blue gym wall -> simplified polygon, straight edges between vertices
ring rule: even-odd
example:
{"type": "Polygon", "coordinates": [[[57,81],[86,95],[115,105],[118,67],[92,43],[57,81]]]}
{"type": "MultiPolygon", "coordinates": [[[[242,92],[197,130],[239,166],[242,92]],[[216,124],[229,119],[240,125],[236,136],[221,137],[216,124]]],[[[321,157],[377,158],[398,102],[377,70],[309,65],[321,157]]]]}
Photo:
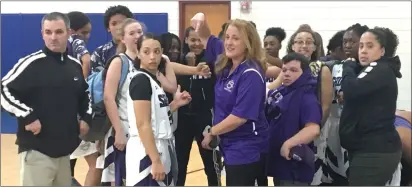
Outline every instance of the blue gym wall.
{"type": "MultiPolygon", "coordinates": [[[[1,77],[5,76],[10,69],[17,63],[18,59],[23,57],[40,49],[44,46],[44,43],[41,36],[41,20],[44,14],[1,14],[1,77]]],[[[91,36],[87,45],[88,50],[92,52],[99,46],[111,40],[111,36],[105,28],[103,23],[104,17],[104,13],[89,13],[88,15],[91,21],[92,27],[91,36]]],[[[144,23],[147,29],[146,32],[151,32],[156,34],[160,34],[168,32],[168,13],[135,13],[135,18],[144,23]]],[[[1,133],[15,133],[17,129],[15,119],[2,109],[1,118],[1,133]]]]}

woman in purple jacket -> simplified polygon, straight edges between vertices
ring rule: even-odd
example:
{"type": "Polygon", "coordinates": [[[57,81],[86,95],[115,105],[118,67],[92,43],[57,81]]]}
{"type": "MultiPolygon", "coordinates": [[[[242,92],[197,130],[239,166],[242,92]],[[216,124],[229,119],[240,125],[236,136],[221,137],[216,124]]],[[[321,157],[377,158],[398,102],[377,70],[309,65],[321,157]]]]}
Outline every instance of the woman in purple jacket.
{"type": "Polygon", "coordinates": [[[205,148],[212,149],[209,145],[214,136],[219,136],[221,140],[219,145],[224,159],[226,171],[226,186],[254,186],[258,176],[264,168],[261,153],[266,149],[268,124],[266,120],[264,112],[265,94],[265,87],[264,74],[266,69],[266,65],[264,59],[265,54],[262,48],[261,41],[257,32],[253,25],[247,21],[237,19],[229,22],[224,36],[224,41],[216,37],[211,35],[203,14],[199,13],[192,19],[194,28],[195,27],[205,47],[205,55],[207,63],[215,69],[216,76],[214,113],[213,126],[206,134],[201,146],[205,148]]]}

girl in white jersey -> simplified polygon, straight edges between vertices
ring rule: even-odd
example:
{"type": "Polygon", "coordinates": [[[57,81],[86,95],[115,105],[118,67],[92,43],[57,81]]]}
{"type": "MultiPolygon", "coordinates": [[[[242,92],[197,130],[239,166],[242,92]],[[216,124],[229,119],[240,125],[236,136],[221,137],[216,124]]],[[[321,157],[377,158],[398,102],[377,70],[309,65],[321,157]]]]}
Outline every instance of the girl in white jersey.
{"type": "MultiPolygon", "coordinates": [[[[128,85],[130,84],[130,79],[127,79],[119,91],[118,88],[121,72],[122,59],[120,56],[124,56],[128,57],[129,68],[128,77],[134,76],[135,65],[133,61],[137,56],[138,51],[136,46],[137,40],[143,33],[143,24],[135,20],[136,19],[127,18],[120,25],[118,29],[119,34],[122,38],[117,51],[120,55],[112,58],[105,77],[104,98],[107,113],[113,127],[106,135],[104,150],[104,159],[100,165],[103,169],[102,182],[115,182],[116,186],[123,185],[125,178],[125,149],[127,140],[129,136],[128,130],[129,130],[126,101],[128,85]]],[[[172,65],[166,55],[161,55],[164,59],[166,76],[162,73],[158,74],[157,78],[161,83],[164,90],[170,93],[175,93],[177,87],[175,74],[176,68],[178,73],[191,75],[196,74],[200,74],[202,75],[208,72],[209,70],[201,65],[197,67],[192,67],[181,65],[172,65]]]]}
{"type": "MultiPolygon", "coordinates": [[[[113,128],[108,133],[106,137],[103,169],[102,182],[115,182],[116,187],[122,185],[125,175],[125,148],[128,137],[128,130],[127,109],[126,100],[130,79],[126,79],[122,87],[118,89],[119,82],[121,74],[122,63],[130,63],[129,64],[128,78],[129,77],[133,76],[133,70],[135,69],[133,61],[137,56],[137,51],[136,44],[137,40],[143,33],[143,28],[142,24],[134,19],[126,18],[119,27],[118,31],[122,38],[122,42],[118,47],[117,53],[120,54],[110,59],[110,65],[105,76],[104,91],[104,100],[107,113],[113,128]],[[126,62],[122,59],[127,59],[126,62]]],[[[171,71],[170,76],[166,77],[162,75],[159,76],[162,82],[168,90],[175,91],[176,80],[171,67],[168,67],[166,71],[171,71]]]]}
{"type": "Polygon", "coordinates": [[[175,94],[174,99],[170,104],[156,76],[159,72],[158,67],[161,62],[162,51],[160,40],[149,33],[148,33],[138,39],[137,45],[139,58],[137,60],[141,67],[136,72],[130,83],[129,90],[129,96],[127,99],[127,110],[130,127],[129,131],[130,137],[127,145],[126,160],[127,164],[126,169],[126,186],[174,186],[177,175],[177,164],[173,139],[172,120],[171,110],[174,111],[180,107],[189,103],[191,99],[190,95],[186,92],[181,93],[179,88],[175,94]]]}

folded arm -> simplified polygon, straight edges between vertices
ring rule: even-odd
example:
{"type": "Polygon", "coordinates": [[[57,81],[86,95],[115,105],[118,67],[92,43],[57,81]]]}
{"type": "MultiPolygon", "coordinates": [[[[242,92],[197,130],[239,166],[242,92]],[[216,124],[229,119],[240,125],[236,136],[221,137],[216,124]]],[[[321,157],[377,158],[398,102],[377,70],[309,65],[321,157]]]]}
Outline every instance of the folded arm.
{"type": "MultiPolygon", "coordinates": [[[[33,122],[38,119],[33,108],[30,106],[29,102],[31,97],[30,94],[30,85],[32,84],[33,78],[36,76],[28,67],[33,65],[33,58],[21,58],[14,66],[2,79],[1,84],[2,84],[1,93],[1,104],[4,109],[16,117],[20,121],[24,124],[27,125],[33,122]]],[[[35,56],[38,57],[42,57],[46,56],[42,53],[40,53],[35,56]]]]}
{"type": "Polygon", "coordinates": [[[389,77],[391,77],[391,70],[387,67],[383,65],[380,65],[376,62],[374,66],[369,66],[364,69],[359,75],[356,75],[354,66],[346,65],[345,63],[355,63],[353,62],[345,62],[344,64],[342,82],[342,88],[345,100],[349,100],[361,97],[374,92],[386,86],[389,82],[389,77]]]}

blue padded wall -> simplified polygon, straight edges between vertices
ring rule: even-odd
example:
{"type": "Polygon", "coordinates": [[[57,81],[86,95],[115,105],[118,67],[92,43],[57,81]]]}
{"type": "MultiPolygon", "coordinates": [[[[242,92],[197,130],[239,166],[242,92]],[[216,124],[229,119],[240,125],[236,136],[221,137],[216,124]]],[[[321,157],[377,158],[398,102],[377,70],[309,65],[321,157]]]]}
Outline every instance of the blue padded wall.
{"type": "MultiPolygon", "coordinates": [[[[40,49],[44,46],[44,43],[41,36],[41,20],[44,14],[1,14],[1,77],[5,76],[10,69],[17,63],[18,59],[23,57],[40,49]]],[[[92,52],[99,46],[108,42],[111,38],[111,34],[105,29],[103,21],[104,17],[104,13],[88,13],[92,26],[92,30],[90,39],[87,45],[88,50],[92,52]]],[[[146,25],[147,29],[147,32],[151,32],[156,34],[160,34],[168,32],[168,13],[135,13],[135,18],[146,25]]],[[[14,119],[9,119],[11,116],[2,110],[1,121],[1,133],[15,133],[16,129],[16,123],[14,119]]]]}

